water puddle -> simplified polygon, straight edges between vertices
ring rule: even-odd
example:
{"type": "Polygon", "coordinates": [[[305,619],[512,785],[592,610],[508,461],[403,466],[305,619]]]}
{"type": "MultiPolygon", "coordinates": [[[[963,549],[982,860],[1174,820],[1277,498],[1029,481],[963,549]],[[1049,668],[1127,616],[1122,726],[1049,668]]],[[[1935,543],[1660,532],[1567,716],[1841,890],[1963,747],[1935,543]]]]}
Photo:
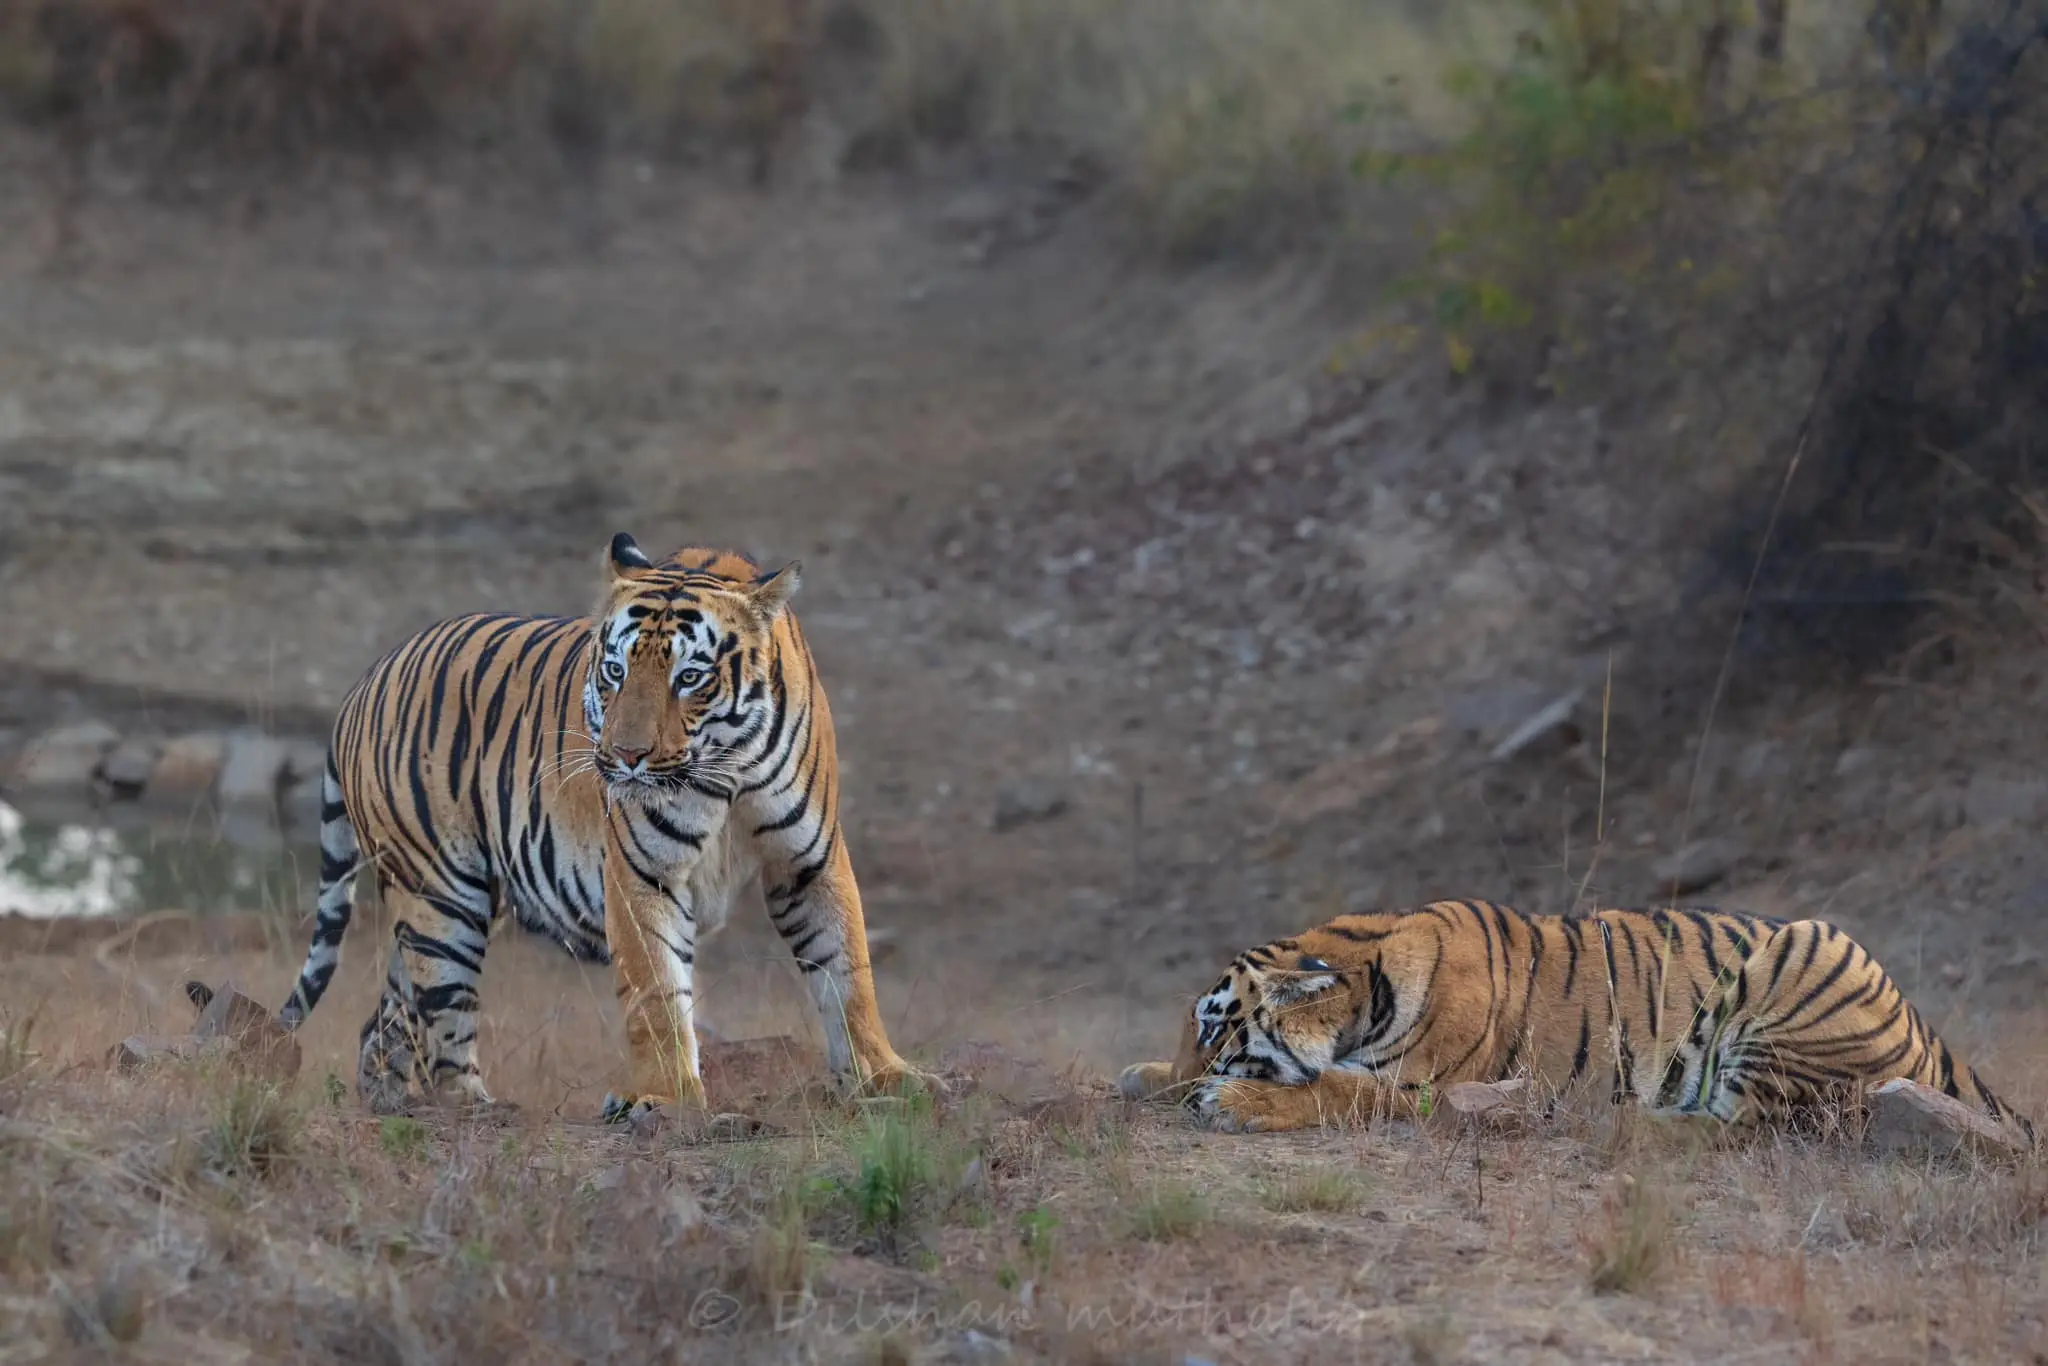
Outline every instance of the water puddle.
{"type": "Polygon", "coordinates": [[[186,818],[173,822],[118,806],[95,810],[26,810],[0,800],[0,912],[42,919],[117,916],[167,909],[196,911],[303,911],[311,905],[318,866],[317,847],[310,841],[292,842],[266,816],[249,819],[186,818]]]}

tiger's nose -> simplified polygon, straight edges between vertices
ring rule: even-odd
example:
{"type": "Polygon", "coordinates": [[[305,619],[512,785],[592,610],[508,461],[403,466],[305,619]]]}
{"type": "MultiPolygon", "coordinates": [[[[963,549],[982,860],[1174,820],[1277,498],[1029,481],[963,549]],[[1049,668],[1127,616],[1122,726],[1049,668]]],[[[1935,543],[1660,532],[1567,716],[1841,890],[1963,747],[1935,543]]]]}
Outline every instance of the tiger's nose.
{"type": "Polygon", "coordinates": [[[613,746],[612,755],[624,766],[631,767],[646,757],[649,751],[646,747],[613,746]]]}

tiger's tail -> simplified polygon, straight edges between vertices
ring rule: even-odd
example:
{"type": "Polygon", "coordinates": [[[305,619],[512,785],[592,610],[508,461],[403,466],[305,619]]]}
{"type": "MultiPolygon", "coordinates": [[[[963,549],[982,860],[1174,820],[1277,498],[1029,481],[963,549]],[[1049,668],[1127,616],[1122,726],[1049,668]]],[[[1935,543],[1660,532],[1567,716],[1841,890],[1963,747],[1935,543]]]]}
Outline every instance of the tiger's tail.
{"type": "Polygon", "coordinates": [[[338,964],[340,946],[352,917],[354,880],[360,861],[359,841],[344,800],[334,750],[330,748],[322,783],[320,841],[321,857],[315,925],[308,954],[292,992],[278,1016],[285,1028],[295,1028],[315,1007],[330,984],[338,964]]]}

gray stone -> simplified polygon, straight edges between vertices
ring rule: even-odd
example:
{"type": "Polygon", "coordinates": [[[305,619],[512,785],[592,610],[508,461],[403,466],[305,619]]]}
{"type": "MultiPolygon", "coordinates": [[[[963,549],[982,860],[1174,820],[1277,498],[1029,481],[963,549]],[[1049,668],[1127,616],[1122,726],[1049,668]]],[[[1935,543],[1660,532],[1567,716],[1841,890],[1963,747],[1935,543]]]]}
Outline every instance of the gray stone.
{"type": "Polygon", "coordinates": [[[1655,864],[1652,869],[1655,896],[1685,895],[1702,890],[1722,880],[1746,852],[1739,841],[1723,837],[1713,837],[1690,843],[1655,864]]]}
{"type": "Polygon", "coordinates": [[[110,1051],[108,1063],[120,1070],[136,1070],[154,1063],[173,1061],[188,1061],[208,1054],[226,1052],[227,1045],[221,1041],[203,1041],[191,1035],[140,1035],[129,1036],[110,1051]]]}
{"type": "Polygon", "coordinates": [[[22,791],[70,789],[81,793],[88,790],[103,757],[120,739],[119,733],[103,721],[90,720],[56,728],[32,739],[10,771],[10,786],[22,791]]]}
{"type": "Polygon", "coordinates": [[[162,746],[158,741],[129,739],[118,743],[101,761],[97,775],[119,795],[132,796],[143,791],[156,767],[162,746]]]}
{"type": "Polygon", "coordinates": [[[227,743],[224,737],[214,733],[203,732],[178,736],[164,746],[147,783],[146,796],[153,799],[190,802],[207,796],[212,790],[226,761],[227,743]]]}
{"type": "Polygon", "coordinates": [[[1968,1149],[1993,1155],[2018,1156],[2028,1150],[2020,1136],[1958,1099],[1905,1078],[1893,1079],[1869,1092],[1869,1120],[1865,1139],[1879,1155],[1948,1156],[1968,1149]]]}
{"type": "Polygon", "coordinates": [[[289,759],[289,747],[284,741],[258,731],[238,731],[228,736],[225,763],[219,776],[217,794],[222,807],[250,806],[274,807],[289,759]]]}
{"type": "Polygon", "coordinates": [[[315,837],[318,833],[323,803],[320,784],[296,783],[285,788],[280,803],[278,818],[284,831],[293,836],[315,837]]]}
{"type": "Polygon", "coordinates": [[[186,983],[186,995],[200,1011],[192,1036],[201,1041],[224,1040],[236,1062],[281,1082],[296,1076],[302,1061],[299,1043],[268,1009],[239,991],[232,982],[226,982],[216,991],[197,981],[186,983]]]}
{"type": "Polygon", "coordinates": [[[996,832],[1003,832],[1024,825],[1053,819],[1066,811],[1068,803],[1065,794],[1049,784],[1031,780],[1021,780],[1004,785],[999,791],[992,823],[996,832]]]}
{"type": "Polygon", "coordinates": [[[1956,829],[1965,823],[1966,813],[1963,793],[1945,784],[1920,793],[1904,804],[1903,808],[1894,807],[1897,818],[1886,823],[1893,828],[1913,832],[1928,830],[1939,833],[1956,829]]]}
{"type": "Polygon", "coordinates": [[[1526,1080],[1518,1078],[1493,1083],[1473,1082],[1454,1083],[1443,1089],[1443,1101],[1448,1108],[1467,1118],[1475,1118],[1498,1110],[1512,1102],[1527,1085],[1526,1080]]]}
{"type": "Polygon", "coordinates": [[[1583,689],[1574,689],[1551,700],[1525,719],[1497,743],[1488,754],[1493,762],[1505,762],[1552,733],[1569,726],[1583,697],[1583,689]]]}
{"type": "Polygon", "coordinates": [[[295,785],[310,785],[317,791],[325,772],[328,746],[323,742],[308,740],[287,741],[283,776],[284,782],[295,785]]]}
{"type": "Polygon", "coordinates": [[[952,197],[938,212],[938,225],[943,235],[956,239],[975,238],[1001,230],[1012,216],[1013,206],[1009,197],[989,188],[979,187],[966,190],[952,197]]]}
{"type": "Polygon", "coordinates": [[[2048,802],[2048,782],[2032,779],[2013,778],[1979,772],[1972,776],[1963,797],[1964,816],[1970,825],[1986,826],[2033,821],[2040,816],[2048,802]]]}
{"type": "Polygon", "coordinates": [[[1464,690],[1445,705],[1444,719],[1450,729],[1490,744],[1496,742],[1553,698],[1556,690],[1534,682],[1512,682],[1464,690]]]}

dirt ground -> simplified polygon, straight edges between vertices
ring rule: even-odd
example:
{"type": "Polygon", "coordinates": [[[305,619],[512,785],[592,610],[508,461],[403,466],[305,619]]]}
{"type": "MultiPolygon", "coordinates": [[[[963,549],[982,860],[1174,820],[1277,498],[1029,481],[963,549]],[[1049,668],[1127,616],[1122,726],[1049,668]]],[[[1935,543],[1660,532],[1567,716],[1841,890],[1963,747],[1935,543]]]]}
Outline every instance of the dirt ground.
{"type": "MultiPolygon", "coordinates": [[[[77,259],[53,268],[34,148],[5,147],[0,240],[0,742],[69,715],[255,718],[310,734],[379,651],[432,618],[476,608],[581,611],[612,531],[653,547],[713,541],[806,566],[800,611],[839,718],[851,845],[873,923],[894,936],[879,984],[898,1047],[928,1059],[971,1037],[1091,1080],[1173,1044],[1173,1007],[1241,946],[1351,908],[1478,894],[1543,908],[1658,896],[1657,863],[1702,836],[1726,841],[1708,900],[1774,914],[1827,914],[1867,939],[1938,1027],[2023,1106],[2048,1114],[2038,919],[2048,873],[2030,832],[2048,803],[2027,711],[2043,677],[2038,642],[1995,642],[1950,676],[1756,688],[1702,722],[1665,704],[1672,667],[1601,636],[1613,600],[1652,595],[1645,568],[1554,556],[1558,516],[1627,516],[1591,484],[1520,499],[1515,471],[1603,438],[1597,410],[1497,418],[1405,381],[1352,386],[1318,377],[1357,315],[1326,263],[1166,276],[1128,259],[1111,226],[1044,167],[990,165],[919,183],[771,192],[615,165],[594,200],[421,166],[288,197],[196,186],[185,204],[110,184],[87,203],[77,259]],[[998,830],[994,813],[1023,784],[1065,799],[1053,818],[998,830]],[[1501,759],[1490,751],[1566,693],[1572,722],[1501,759]]],[[[1263,1140],[1194,1135],[1174,1118],[1132,1114],[1082,1089],[1079,1114],[997,1182],[980,1227],[939,1222],[916,1257],[829,1233],[833,1295],[896,1305],[1001,1277],[1033,1209],[1066,1200],[1068,1241],[1035,1279],[1065,1298],[1126,1285],[1149,1312],[1097,1332],[1109,1360],[1839,1361],[2048,1361],[2039,1172],[1877,1171],[1793,1144],[1706,1154],[1547,1131],[1492,1153],[1443,1130],[1263,1140]],[[1685,1206],[1660,1294],[1595,1295],[1585,1272],[1626,1174],[1685,1206]],[[1289,1171],[1358,1168],[1370,1194],[1318,1213],[1258,1193],[1289,1171]],[[1174,1180],[1208,1195],[1182,1236],[1133,1236],[1118,1208],[1148,1210],[1174,1180]]],[[[9,1313],[36,1345],[0,1359],[56,1360],[100,1342],[36,1308],[34,1284],[95,1285],[80,1226],[112,1238],[78,1172],[196,1121],[173,1084],[57,1075],[131,1031],[181,1026],[188,974],[281,998],[302,951],[296,923],[237,948],[113,949],[12,937],[0,962],[0,1007],[35,1021],[38,1080],[6,1109],[11,1161],[75,1200],[69,1257],[15,1258],[9,1313]]],[[[518,1251],[466,1260],[461,1237],[402,1264],[367,1245],[314,1174],[171,1201],[199,1246],[178,1275],[333,1292],[353,1267],[536,1306],[554,1250],[505,1283],[518,1251]],[[307,1207],[322,1270],[284,1250],[307,1207]],[[204,1229],[229,1207],[261,1250],[204,1229]]],[[[494,1089],[534,1119],[587,1120],[620,1061],[609,981],[540,944],[506,936],[486,972],[483,1060],[494,1089]]],[[[544,1181],[476,1195],[477,1131],[434,1128],[417,1172],[343,1107],[316,1113],[301,1151],[347,1166],[357,1208],[409,1228],[438,1168],[447,1199],[550,1200],[544,1181]]],[[[706,963],[705,1010],[728,1038],[806,1031],[786,954],[743,916],[706,963]]],[[[347,1343],[236,1320],[205,1293],[170,1294],[132,1351],[199,1359],[336,1360],[347,1343]]],[[[523,1319],[523,1360],[604,1360],[634,1344],[676,1360],[730,1359],[662,1297],[578,1312],[616,1337],[523,1319]]],[[[305,1030],[307,1101],[350,1065],[383,927],[360,917],[336,988],[305,1030]]],[[[485,1346],[424,1299],[398,1311],[378,1278],[379,1352],[408,1364],[485,1346]]],[[[548,1151],[568,1192],[640,1150],[617,1135],[518,1127],[518,1163],[548,1151]]],[[[769,1358],[896,1360],[876,1326],[828,1330],[748,1340],[769,1358]]],[[[1018,1359],[1084,1360],[1041,1316],[982,1333],[1018,1359]]],[[[961,1322],[912,1322],[905,1349],[977,1360],[961,1322]]],[[[725,1157],[689,1143],[661,1147],[678,1177],[711,1185],[725,1157]]]]}

